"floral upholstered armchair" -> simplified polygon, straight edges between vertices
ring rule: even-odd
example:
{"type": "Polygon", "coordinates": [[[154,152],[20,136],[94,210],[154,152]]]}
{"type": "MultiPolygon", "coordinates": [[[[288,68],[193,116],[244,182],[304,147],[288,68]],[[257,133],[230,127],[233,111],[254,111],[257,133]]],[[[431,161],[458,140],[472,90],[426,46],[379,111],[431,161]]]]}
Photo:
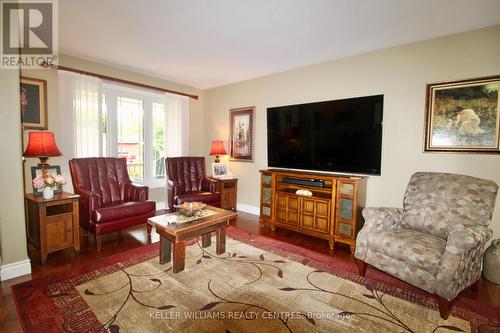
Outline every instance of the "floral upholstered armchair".
{"type": "Polygon", "coordinates": [[[449,316],[450,309],[453,301],[459,293],[470,286],[477,288],[481,277],[481,266],[485,244],[492,237],[492,232],[487,226],[492,216],[498,187],[494,182],[468,176],[442,173],[418,172],[411,177],[405,194],[403,208],[364,208],[363,213],[365,224],[357,237],[355,255],[360,275],[364,276],[368,264],[405,281],[436,296],[441,316],[445,319],[449,316]]]}

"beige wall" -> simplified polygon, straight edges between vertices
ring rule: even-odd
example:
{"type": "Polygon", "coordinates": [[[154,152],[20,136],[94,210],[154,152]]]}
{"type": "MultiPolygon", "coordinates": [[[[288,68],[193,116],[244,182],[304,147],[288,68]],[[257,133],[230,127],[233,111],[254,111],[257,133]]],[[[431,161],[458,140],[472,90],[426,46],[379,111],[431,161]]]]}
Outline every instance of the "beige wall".
{"type": "MultiPolygon", "coordinates": [[[[203,134],[203,121],[204,117],[203,110],[204,100],[203,95],[203,91],[187,86],[171,82],[134,72],[62,54],[59,54],[59,64],[65,66],[118,78],[184,92],[191,94],[195,94],[199,96],[199,100],[189,99],[189,130],[190,134],[189,147],[190,154],[197,155],[204,153],[203,134]]],[[[59,129],[65,124],[60,124],[59,117],[59,113],[64,111],[58,109],[57,80],[57,70],[22,70],[22,76],[47,80],[48,130],[54,131],[57,143],[59,129]]],[[[30,181],[31,177],[31,166],[37,165],[38,159],[29,158],[27,161],[24,172],[26,177],[25,190],[31,193],[32,189],[30,181]]],[[[166,190],[163,188],[150,188],[150,199],[160,202],[166,201],[166,190]]],[[[68,183],[71,183],[69,176],[68,166],[63,163],[61,158],[50,158],[49,163],[53,165],[61,165],[63,175],[66,176],[68,183]]],[[[24,138],[26,147],[28,135],[26,132],[24,138]]],[[[71,185],[66,185],[65,189],[71,190],[71,185]]]]}
{"type": "MultiPolygon", "coordinates": [[[[257,207],[259,203],[259,169],[267,168],[266,107],[378,94],[384,94],[384,109],[382,175],[370,177],[368,183],[367,206],[402,206],[403,195],[410,175],[416,171],[439,171],[464,174],[490,179],[500,184],[500,156],[488,155],[429,153],[422,152],[426,83],[470,78],[500,74],[500,26],[440,38],[337,60],[212,89],[205,92],[205,151],[209,151],[209,141],[218,138],[228,139],[229,121],[228,109],[256,105],[255,162],[229,162],[230,167],[239,180],[238,202],[257,207]]],[[[496,239],[500,236],[500,198],[499,194],[492,224],[496,239]]]]}
{"type": "Polygon", "coordinates": [[[19,96],[19,70],[12,70],[0,69],[0,113],[2,117],[0,124],[0,150],[2,154],[2,163],[0,163],[0,194],[0,247],[1,265],[13,263],[28,259],[26,237],[24,214],[24,205],[22,179],[22,156],[20,119],[19,96]]]}

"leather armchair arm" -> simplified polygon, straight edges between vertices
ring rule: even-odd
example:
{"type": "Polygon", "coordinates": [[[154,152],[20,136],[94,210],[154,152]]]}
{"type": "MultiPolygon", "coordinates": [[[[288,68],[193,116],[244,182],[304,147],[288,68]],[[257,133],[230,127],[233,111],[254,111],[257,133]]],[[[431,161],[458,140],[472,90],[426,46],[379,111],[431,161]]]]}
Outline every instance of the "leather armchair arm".
{"type": "Polygon", "coordinates": [[[103,202],[102,197],[101,195],[93,191],[91,191],[81,187],[77,187],[76,189],[75,187],[75,192],[80,195],[80,202],[85,202],[87,205],[88,203],[89,211],[91,211],[101,207],[103,202]]]}
{"type": "Polygon", "coordinates": [[[138,184],[134,183],[126,183],[124,187],[124,200],[127,201],[136,201],[140,202],[147,201],[148,199],[148,194],[149,190],[148,186],[138,184]]]}
{"type": "Polygon", "coordinates": [[[403,209],[399,208],[377,207],[377,208],[372,207],[368,207],[363,209],[362,214],[364,218],[365,222],[363,230],[367,229],[366,230],[378,232],[382,231],[387,230],[399,229],[404,213],[403,214],[403,209]]]}
{"type": "Polygon", "coordinates": [[[174,196],[180,194],[181,194],[181,183],[172,181],[173,180],[167,180],[167,189],[172,192],[174,196]]]}
{"type": "Polygon", "coordinates": [[[182,188],[181,183],[176,182],[168,178],[167,183],[167,191],[168,203],[169,209],[173,211],[175,210],[174,203],[174,199],[177,195],[181,194],[181,190],[182,188]]]}
{"type": "Polygon", "coordinates": [[[79,220],[81,226],[88,230],[89,230],[89,225],[91,216],[93,211],[101,207],[103,201],[101,195],[97,193],[81,187],[75,187],[74,192],[80,196],[79,201],[79,220]]]}
{"type": "Polygon", "coordinates": [[[475,282],[480,278],[481,274],[482,261],[485,249],[485,243],[492,237],[493,231],[485,226],[470,226],[450,233],[447,239],[446,247],[439,264],[439,269],[436,276],[436,294],[450,300],[454,298],[463,290],[475,282]]]}
{"type": "Polygon", "coordinates": [[[217,182],[217,180],[212,179],[205,176],[205,177],[202,178],[201,186],[201,190],[203,191],[215,193],[217,192],[216,188],[217,182]]]}

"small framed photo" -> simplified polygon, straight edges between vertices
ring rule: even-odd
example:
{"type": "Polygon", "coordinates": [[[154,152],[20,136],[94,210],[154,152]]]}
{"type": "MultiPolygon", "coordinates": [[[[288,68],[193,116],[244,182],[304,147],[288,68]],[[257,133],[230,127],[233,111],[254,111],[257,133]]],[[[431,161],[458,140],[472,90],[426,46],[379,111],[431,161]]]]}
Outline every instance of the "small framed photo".
{"type": "Polygon", "coordinates": [[[424,152],[453,152],[476,153],[486,153],[495,154],[500,153],[500,139],[499,135],[500,119],[500,100],[499,96],[500,76],[436,83],[427,85],[424,152]]]}
{"type": "Polygon", "coordinates": [[[254,113],[255,107],[244,107],[246,108],[230,109],[230,159],[237,161],[253,161],[253,152],[254,148],[253,133],[253,129],[254,113]]]}
{"type": "MultiPolygon", "coordinates": [[[[61,173],[60,166],[55,165],[52,165],[44,167],[36,166],[32,166],[31,169],[32,180],[36,177],[42,174],[42,170],[45,169],[52,175],[54,176],[62,174],[61,173]]],[[[38,190],[40,189],[35,188],[32,183],[33,189],[33,195],[37,196],[43,194],[43,189],[38,190]]],[[[62,185],[54,189],[54,193],[58,193],[62,192],[62,185]]]]}
{"type": "Polygon", "coordinates": [[[227,178],[229,175],[228,168],[227,164],[221,163],[212,163],[212,177],[215,178],[227,178]]]}
{"type": "Polygon", "coordinates": [[[48,128],[47,119],[47,81],[33,78],[21,77],[20,80],[20,96],[21,120],[23,128],[32,129],[45,130],[48,128]]]}

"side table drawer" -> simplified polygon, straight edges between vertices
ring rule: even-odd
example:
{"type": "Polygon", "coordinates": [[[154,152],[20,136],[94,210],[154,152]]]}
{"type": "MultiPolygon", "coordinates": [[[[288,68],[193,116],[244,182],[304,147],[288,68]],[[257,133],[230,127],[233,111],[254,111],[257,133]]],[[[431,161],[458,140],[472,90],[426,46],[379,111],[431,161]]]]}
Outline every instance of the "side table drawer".
{"type": "Polygon", "coordinates": [[[71,214],[73,210],[73,204],[71,203],[63,203],[65,204],[52,205],[48,205],[46,208],[46,215],[47,217],[51,216],[64,214],[68,213],[71,214]]]}

